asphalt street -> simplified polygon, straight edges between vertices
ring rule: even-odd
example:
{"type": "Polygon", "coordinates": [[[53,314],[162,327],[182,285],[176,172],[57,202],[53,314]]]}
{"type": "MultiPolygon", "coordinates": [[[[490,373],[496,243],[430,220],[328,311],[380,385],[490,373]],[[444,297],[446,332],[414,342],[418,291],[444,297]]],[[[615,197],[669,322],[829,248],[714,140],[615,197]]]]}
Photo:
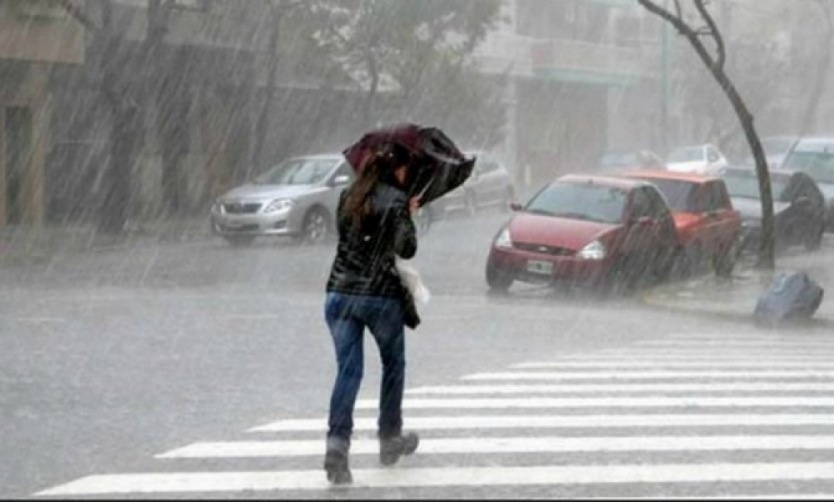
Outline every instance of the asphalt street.
{"type": "MultiPolygon", "coordinates": [[[[433,297],[421,310],[423,325],[408,334],[406,422],[424,435],[423,448],[396,468],[380,470],[373,455],[372,423],[358,428],[353,463],[358,484],[348,491],[327,489],[320,467],[324,433],[321,427],[334,374],[333,351],[322,316],[324,286],[335,246],[302,246],[279,240],[260,240],[248,248],[233,248],[219,239],[145,240],[4,262],[0,270],[0,497],[118,497],[318,498],[479,497],[698,496],[834,492],[833,420],[834,378],[827,365],[834,348],[819,332],[763,334],[744,324],[649,308],[636,297],[605,299],[520,285],[507,296],[487,295],[483,271],[489,243],[506,215],[493,211],[473,218],[455,217],[438,223],[422,238],[416,262],[433,297]]],[[[366,341],[366,369],[357,417],[372,422],[380,367],[371,340],[366,341]]]]}

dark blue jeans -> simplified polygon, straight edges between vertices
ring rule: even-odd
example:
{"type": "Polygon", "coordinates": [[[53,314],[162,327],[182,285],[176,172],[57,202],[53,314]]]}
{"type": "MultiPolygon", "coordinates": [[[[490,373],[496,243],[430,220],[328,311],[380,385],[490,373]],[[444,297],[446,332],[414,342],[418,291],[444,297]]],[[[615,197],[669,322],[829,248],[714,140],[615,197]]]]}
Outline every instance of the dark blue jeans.
{"type": "Polygon", "coordinates": [[[353,412],[363,373],[364,364],[363,351],[363,334],[366,326],[374,338],[379,350],[382,366],[382,376],[379,405],[378,436],[383,439],[401,435],[402,428],[402,404],[406,362],[403,311],[401,301],[395,298],[327,293],[325,305],[325,317],[334,343],[338,367],[338,371],[331,397],[328,427],[328,436],[349,441],[353,428],[353,412]]]}

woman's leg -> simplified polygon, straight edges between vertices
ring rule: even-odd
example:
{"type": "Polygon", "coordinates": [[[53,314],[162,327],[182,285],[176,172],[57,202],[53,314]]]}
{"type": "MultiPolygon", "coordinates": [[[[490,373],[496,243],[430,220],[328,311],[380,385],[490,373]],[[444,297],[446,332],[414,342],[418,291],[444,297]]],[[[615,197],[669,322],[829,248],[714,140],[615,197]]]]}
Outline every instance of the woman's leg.
{"type": "Polygon", "coordinates": [[[349,295],[329,293],[325,304],[325,316],[334,345],[338,366],[337,374],[331,396],[328,429],[328,438],[338,438],[349,442],[353,427],[353,413],[363,374],[363,348],[362,337],[364,325],[355,315],[361,300],[349,295]]]}
{"type": "Polygon", "coordinates": [[[394,465],[402,455],[410,455],[418,448],[419,438],[415,433],[402,434],[402,403],[404,387],[406,362],[405,353],[404,318],[402,305],[399,299],[380,299],[376,304],[373,317],[368,320],[368,325],[379,347],[383,371],[380,396],[380,410],[378,424],[378,435],[380,442],[380,462],[384,465],[394,465]]]}
{"type": "Polygon", "coordinates": [[[402,403],[404,387],[406,362],[403,311],[401,303],[398,299],[380,298],[374,300],[373,314],[366,319],[369,328],[378,346],[382,365],[382,376],[379,407],[378,432],[381,439],[401,436],[402,426],[402,403]]]}

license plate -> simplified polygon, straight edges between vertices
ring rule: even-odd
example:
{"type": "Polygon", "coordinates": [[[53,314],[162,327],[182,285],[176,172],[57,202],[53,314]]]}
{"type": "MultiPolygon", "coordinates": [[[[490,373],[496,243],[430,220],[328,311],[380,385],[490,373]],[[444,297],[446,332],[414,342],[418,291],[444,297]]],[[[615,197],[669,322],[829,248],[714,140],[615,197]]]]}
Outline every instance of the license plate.
{"type": "Polygon", "coordinates": [[[553,270],[553,264],[547,261],[533,260],[529,260],[527,263],[527,270],[528,272],[536,274],[551,275],[553,270]]]}

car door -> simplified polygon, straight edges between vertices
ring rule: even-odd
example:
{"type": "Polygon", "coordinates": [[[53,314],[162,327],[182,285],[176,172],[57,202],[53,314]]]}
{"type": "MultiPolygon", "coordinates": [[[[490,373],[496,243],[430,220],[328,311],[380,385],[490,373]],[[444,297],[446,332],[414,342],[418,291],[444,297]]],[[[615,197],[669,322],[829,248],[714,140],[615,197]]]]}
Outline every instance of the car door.
{"type": "Polygon", "coordinates": [[[652,211],[653,205],[651,198],[647,194],[647,187],[637,187],[631,191],[629,204],[626,213],[625,223],[626,227],[626,237],[622,248],[624,253],[633,258],[639,256],[645,256],[656,240],[663,222],[656,219],[652,211]]]}
{"type": "Polygon", "coordinates": [[[715,233],[715,244],[721,250],[730,249],[737,239],[741,228],[740,214],[734,210],[731,200],[724,181],[720,179],[708,183],[708,192],[709,190],[708,202],[710,209],[710,214],[714,217],[715,233]]]}
{"type": "Polygon", "coordinates": [[[659,246],[664,247],[668,246],[674,248],[677,244],[677,233],[674,218],[661,192],[654,187],[645,187],[644,192],[649,202],[649,215],[653,221],[654,233],[650,236],[652,240],[651,247],[659,246]]]}

